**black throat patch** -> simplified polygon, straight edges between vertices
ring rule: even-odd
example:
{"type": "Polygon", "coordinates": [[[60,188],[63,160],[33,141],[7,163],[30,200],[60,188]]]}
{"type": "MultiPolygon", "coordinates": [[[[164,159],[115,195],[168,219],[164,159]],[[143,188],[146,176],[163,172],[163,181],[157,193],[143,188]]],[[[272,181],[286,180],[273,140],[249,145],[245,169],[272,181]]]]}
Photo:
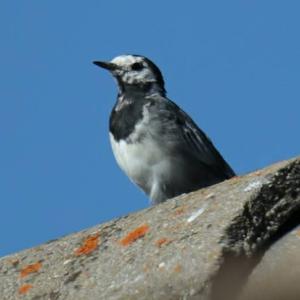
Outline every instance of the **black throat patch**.
{"type": "Polygon", "coordinates": [[[113,109],[110,116],[109,125],[109,129],[113,136],[116,141],[124,140],[128,138],[130,134],[134,131],[135,126],[143,117],[143,108],[145,104],[150,101],[142,97],[133,101],[129,99],[123,98],[123,99],[119,96],[118,100],[113,109]]]}

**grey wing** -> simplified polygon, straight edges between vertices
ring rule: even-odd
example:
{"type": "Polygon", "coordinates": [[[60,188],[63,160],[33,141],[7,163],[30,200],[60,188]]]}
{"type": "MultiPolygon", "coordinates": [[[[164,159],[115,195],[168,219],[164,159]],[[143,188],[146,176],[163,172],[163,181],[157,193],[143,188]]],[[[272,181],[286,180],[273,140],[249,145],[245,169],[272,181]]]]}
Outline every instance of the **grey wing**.
{"type": "Polygon", "coordinates": [[[165,127],[169,134],[174,136],[175,140],[179,135],[185,143],[185,151],[188,151],[189,155],[194,156],[199,161],[211,169],[217,174],[225,179],[235,176],[234,172],[214,146],[210,140],[205,134],[184,111],[179,108],[175,103],[168,99],[161,97],[161,99],[156,99],[155,104],[160,122],[165,121],[165,127]]]}
{"type": "Polygon", "coordinates": [[[200,160],[205,164],[212,167],[217,173],[222,174],[227,178],[230,178],[236,175],[232,169],[223,158],[211,141],[205,134],[193,121],[186,113],[181,110],[180,109],[180,113],[184,116],[186,120],[182,126],[181,130],[183,131],[183,135],[187,144],[191,147],[200,160]]]}

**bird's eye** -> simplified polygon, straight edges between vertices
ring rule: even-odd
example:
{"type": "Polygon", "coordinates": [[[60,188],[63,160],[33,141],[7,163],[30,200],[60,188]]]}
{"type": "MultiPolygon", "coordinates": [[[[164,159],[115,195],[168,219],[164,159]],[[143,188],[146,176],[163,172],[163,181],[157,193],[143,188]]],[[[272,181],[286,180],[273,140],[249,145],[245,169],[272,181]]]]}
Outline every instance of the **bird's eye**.
{"type": "Polygon", "coordinates": [[[133,63],[131,67],[133,71],[134,69],[135,71],[140,70],[143,68],[143,64],[141,63],[134,63],[134,65],[133,63]]]}

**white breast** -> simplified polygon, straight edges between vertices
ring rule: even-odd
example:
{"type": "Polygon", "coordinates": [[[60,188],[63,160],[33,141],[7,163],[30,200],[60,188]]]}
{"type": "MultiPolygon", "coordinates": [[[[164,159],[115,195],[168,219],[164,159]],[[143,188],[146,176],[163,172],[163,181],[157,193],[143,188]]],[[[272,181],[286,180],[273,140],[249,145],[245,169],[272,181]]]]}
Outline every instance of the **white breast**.
{"type": "Polygon", "coordinates": [[[114,155],[118,163],[121,168],[133,182],[142,188],[146,193],[150,192],[154,184],[157,182],[158,178],[165,168],[166,163],[162,160],[164,156],[161,150],[153,140],[148,138],[144,139],[140,142],[127,143],[125,140],[116,141],[110,132],[110,139],[114,155]]]}

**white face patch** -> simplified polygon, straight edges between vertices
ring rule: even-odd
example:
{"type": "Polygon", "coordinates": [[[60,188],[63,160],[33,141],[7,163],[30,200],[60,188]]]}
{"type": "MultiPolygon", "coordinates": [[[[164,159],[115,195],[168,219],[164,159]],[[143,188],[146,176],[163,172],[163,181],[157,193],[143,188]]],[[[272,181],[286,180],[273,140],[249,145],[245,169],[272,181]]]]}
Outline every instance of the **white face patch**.
{"type": "Polygon", "coordinates": [[[122,56],[118,56],[111,60],[111,63],[113,63],[120,67],[112,73],[119,76],[122,78],[123,82],[130,84],[137,84],[141,83],[141,84],[150,82],[154,82],[157,80],[155,75],[144,59],[143,57],[130,55],[120,55],[122,56]],[[132,70],[132,65],[136,63],[140,63],[144,67],[138,70],[132,70]]]}

